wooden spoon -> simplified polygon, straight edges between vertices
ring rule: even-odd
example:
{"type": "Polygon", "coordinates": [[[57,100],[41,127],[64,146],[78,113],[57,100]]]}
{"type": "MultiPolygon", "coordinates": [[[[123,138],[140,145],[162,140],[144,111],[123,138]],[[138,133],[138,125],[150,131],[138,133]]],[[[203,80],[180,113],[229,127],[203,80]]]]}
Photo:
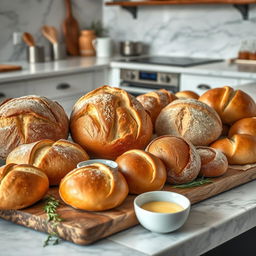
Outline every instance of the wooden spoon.
{"type": "Polygon", "coordinates": [[[30,33],[26,32],[24,32],[22,37],[24,42],[30,47],[34,47],[35,46],[35,42],[33,37],[30,33]]]}
{"type": "Polygon", "coordinates": [[[58,41],[57,36],[57,31],[55,27],[51,26],[46,26],[46,25],[41,28],[42,33],[46,39],[47,39],[53,44],[57,44],[58,41]]]}

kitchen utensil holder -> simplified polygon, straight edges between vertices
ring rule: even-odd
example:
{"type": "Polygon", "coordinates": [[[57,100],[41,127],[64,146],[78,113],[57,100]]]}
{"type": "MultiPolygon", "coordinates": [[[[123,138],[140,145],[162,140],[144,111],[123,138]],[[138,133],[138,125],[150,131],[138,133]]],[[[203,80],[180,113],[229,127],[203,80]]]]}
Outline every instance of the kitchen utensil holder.
{"type": "Polygon", "coordinates": [[[44,47],[42,46],[29,46],[31,47],[27,47],[27,59],[29,63],[33,63],[44,62],[45,60],[44,47]]]}
{"type": "Polygon", "coordinates": [[[61,43],[54,43],[56,44],[51,44],[51,56],[52,60],[58,60],[65,59],[67,55],[66,54],[66,48],[65,44],[61,43]]]}

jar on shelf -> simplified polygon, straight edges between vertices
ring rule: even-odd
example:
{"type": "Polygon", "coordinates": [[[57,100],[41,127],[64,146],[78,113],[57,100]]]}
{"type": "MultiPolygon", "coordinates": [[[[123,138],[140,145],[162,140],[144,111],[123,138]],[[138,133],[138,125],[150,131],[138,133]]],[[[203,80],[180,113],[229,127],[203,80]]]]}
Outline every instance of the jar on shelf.
{"type": "Polygon", "coordinates": [[[238,53],[238,59],[249,59],[250,49],[250,45],[249,41],[246,40],[241,42],[241,46],[238,53]]]}
{"type": "Polygon", "coordinates": [[[251,44],[251,49],[249,55],[249,59],[252,60],[256,60],[256,42],[254,39],[251,44]]]}
{"type": "Polygon", "coordinates": [[[79,39],[79,45],[80,55],[83,56],[95,56],[96,54],[95,49],[93,45],[93,42],[96,38],[95,31],[93,30],[82,30],[79,39]]]}

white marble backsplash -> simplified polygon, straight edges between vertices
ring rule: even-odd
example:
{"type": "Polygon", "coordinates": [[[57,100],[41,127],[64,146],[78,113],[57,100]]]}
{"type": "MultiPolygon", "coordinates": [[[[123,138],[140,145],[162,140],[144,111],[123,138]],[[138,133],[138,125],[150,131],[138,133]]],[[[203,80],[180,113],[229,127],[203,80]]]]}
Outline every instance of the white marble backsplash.
{"type": "Polygon", "coordinates": [[[245,39],[252,40],[256,39],[256,6],[250,6],[249,19],[243,20],[241,14],[231,5],[167,5],[165,6],[142,6],[138,8],[138,19],[133,19],[130,13],[118,7],[103,6],[103,20],[106,26],[108,26],[112,38],[116,40],[116,46],[118,46],[118,41],[125,40],[141,41],[149,46],[149,53],[157,55],[167,55],[186,56],[203,57],[224,58],[235,57],[240,46],[241,41],[245,39]]]}
{"type": "MultiPolygon", "coordinates": [[[[51,25],[56,27],[61,34],[61,25],[64,21],[66,12],[65,9],[65,0],[2,0],[0,2],[0,29],[1,33],[0,40],[0,60],[16,61],[17,60],[25,59],[25,45],[15,46],[14,48],[12,41],[12,36],[14,31],[21,32],[25,31],[31,33],[35,38],[37,44],[48,46],[48,43],[41,33],[40,28],[44,25],[51,25]]],[[[102,0],[72,0],[72,6],[73,14],[79,23],[81,29],[90,25],[92,21],[100,20],[102,16],[102,0]]]]}

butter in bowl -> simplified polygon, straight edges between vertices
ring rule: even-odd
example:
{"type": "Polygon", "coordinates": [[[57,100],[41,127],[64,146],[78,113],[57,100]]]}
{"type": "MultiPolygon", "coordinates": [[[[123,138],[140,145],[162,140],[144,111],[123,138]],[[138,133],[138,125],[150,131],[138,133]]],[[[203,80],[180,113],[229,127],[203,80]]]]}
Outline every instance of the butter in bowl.
{"type": "Polygon", "coordinates": [[[188,217],[190,210],[190,203],[189,199],[182,195],[177,193],[166,191],[155,191],[151,192],[147,192],[140,195],[135,198],[134,203],[135,214],[136,214],[138,220],[143,227],[153,232],[162,233],[168,233],[176,230],[180,228],[186,221],[188,217]]]}

